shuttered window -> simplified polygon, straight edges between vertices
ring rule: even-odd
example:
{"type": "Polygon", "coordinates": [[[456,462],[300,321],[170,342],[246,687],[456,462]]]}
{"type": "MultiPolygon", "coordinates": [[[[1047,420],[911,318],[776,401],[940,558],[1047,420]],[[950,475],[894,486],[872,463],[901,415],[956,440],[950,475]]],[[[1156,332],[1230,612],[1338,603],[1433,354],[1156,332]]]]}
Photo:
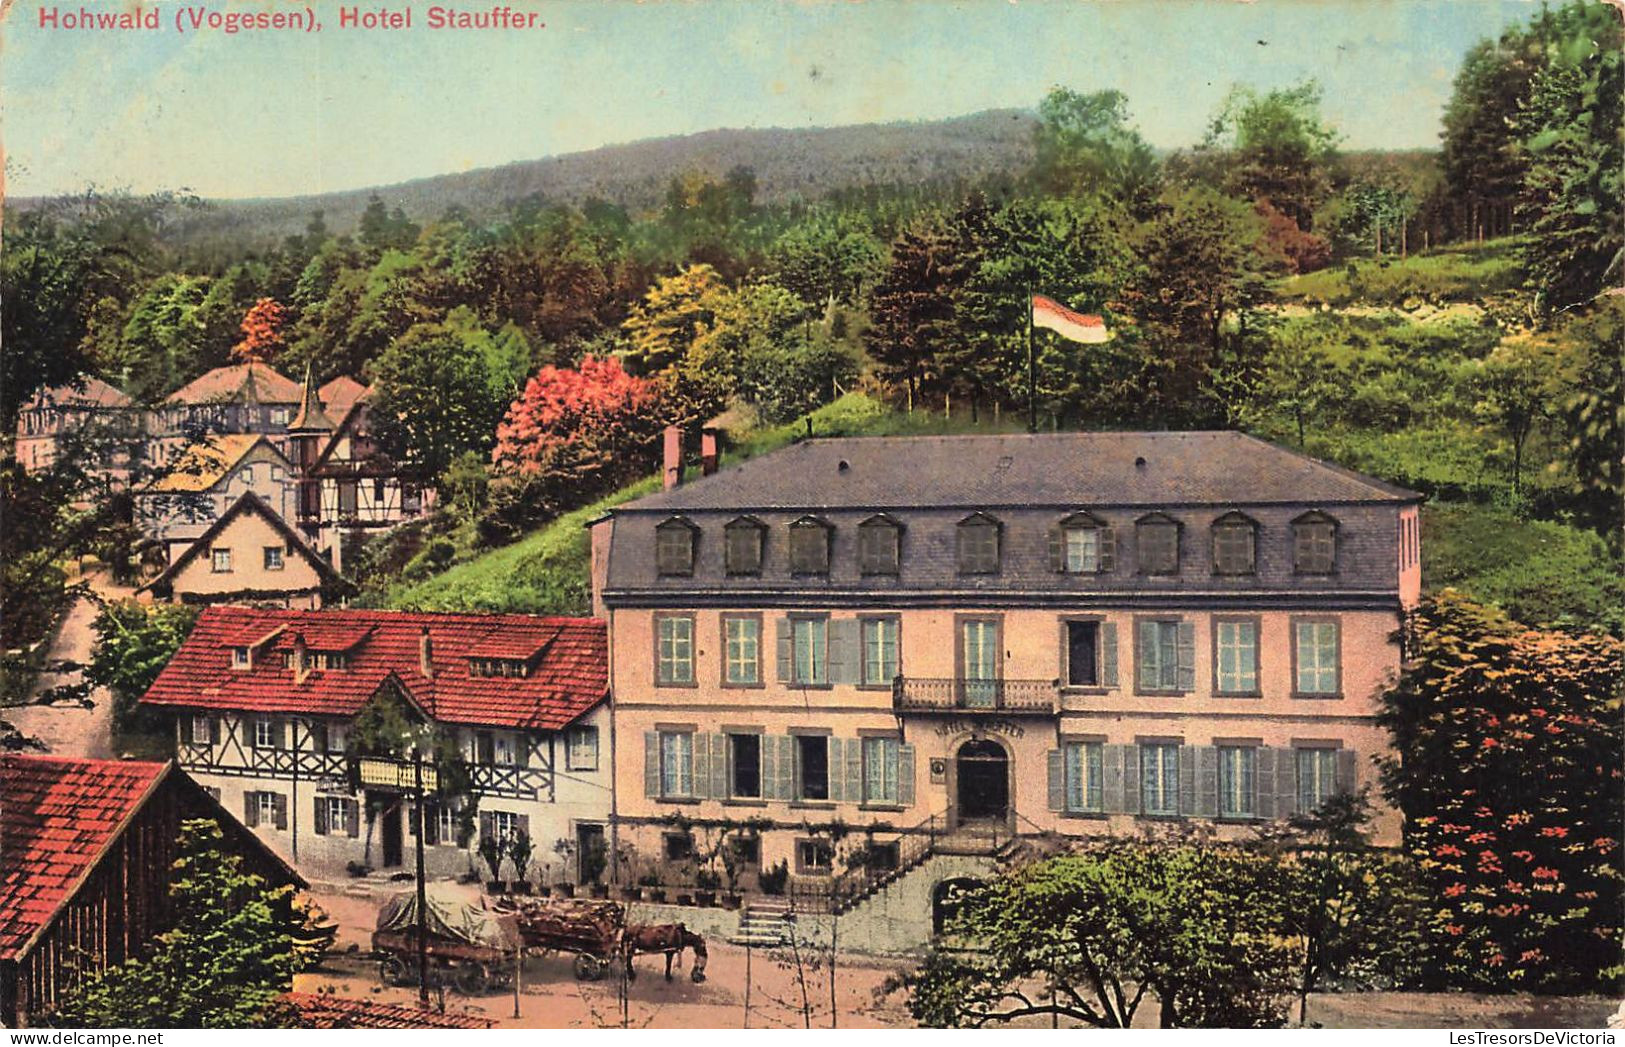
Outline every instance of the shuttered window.
{"type": "Polygon", "coordinates": [[[792,645],[792,682],[805,685],[821,685],[829,683],[828,668],[828,618],[796,618],[791,621],[792,645]]]}
{"type": "Polygon", "coordinates": [[[1176,619],[1141,619],[1138,624],[1136,635],[1136,687],[1141,693],[1183,693],[1194,689],[1194,626],[1176,619]]]}
{"type": "Polygon", "coordinates": [[[724,682],[733,685],[754,685],[760,682],[760,639],[761,619],[753,617],[727,617],[723,618],[725,639],[725,671],[724,682]]]}
{"type": "Polygon", "coordinates": [[[1308,696],[1335,696],[1340,690],[1339,667],[1339,628],[1336,620],[1300,620],[1295,623],[1295,687],[1298,694],[1308,696]]]}
{"type": "Polygon", "coordinates": [[[257,810],[256,817],[259,825],[276,826],[276,810],[278,794],[270,792],[259,792],[255,794],[257,810]]]}
{"type": "Polygon", "coordinates": [[[754,733],[729,734],[730,789],[729,795],[736,798],[755,799],[762,797],[762,737],[754,733]]]}
{"type": "Polygon", "coordinates": [[[1251,747],[1233,746],[1219,746],[1218,751],[1218,812],[1220,817],[1233,818],[1253,817],[1256,813],[1255,749],[1251,747]]]}
{"type": "Polygon", "coordinates": [[[874,804],[896,804],[899,798],[899,778],[898,774],[899,752],[899,742],[896,738],[872,737],[862,739],[862,751],[864,782],[863,802],[874,804]]]}
{"type": "Polygon", "coordinates": [[[813,736],[804,735],[796,738],[797,798],[802,800],[821,801],[830,799],[830,777],[829,738],[821,735],[813,736]]]}
{"type": "Polygon", "coordinates": [[[1298,518],[1293,524],[1294,569],[1299,574],[1322,574],[1331,573],[1335,566],[1337,524],[1332,518],[1321,513],[1311,513],[1298,518]]]}
{"type": "Polygon", "coordinates": [[[987,516],[979,514],[960,522],[957,533],[958,565],[960,574],[996,574],[1000,568],[1000,528],[998,522],[987,516]]]}
{"type": "Polygon", "coordinates": [[[790,530],[790,566],[793,574],[827,574],[829,570],[829,561],[831,534],[830,528],[821,521],[809,517],[792,523],[790,530]]]}
{"type": "Polygon", "coordinates": [[[1239,513],[1230,513],[1215,522],[1212,529],[1213,553],[1213,571],[1218,574],[1250,574],[1255,570],[1255,545],[1256,527],[1252,520],[1239,513]]]}
{"type": "Polygon", "coordinates": [[[679,798],[688,797],[694,795],[693,734],[688,732],[661,732],[659,737],[660,751],[660,782],[661,796],[679,798]]]}
{"type": "Polygon", "coordinates": [[[1217,620],[1215,624],[1215,684],[1218,694],[1251,695],[1258,693],[1258,624],[1253,620],[1217,620]]]}
{"type": "Polygon", "coordinates": [[[863,664],[862,682],[867,685],[890,685],[899,672],[899,620],[894,618],[866,618],[862,622],[863,664]]]}
{"type": "Polygon", "coordinates": [[[1078,813],[1096,813],[1104,811],[1103,774],[1103,747],[1101,743],[1077,742],[1064,745],[1065,764],[1064,768],[1065,810],[1078,813]]]}
{"type": "Polygon", "coordinates": [[[1136,538],[1138,569],[1142,574],[1176,574],[1179,569],[1179,525],[1168,517],[1157,516],[1142,519],[1136,523],[1136,538]]]}
{"type": "Polygon", "coordinates": [[[1180,813],[1179,796],[1179,745],[1170,743],[1142,744],[1139,749],[1141,773],[1141,812],[1148,815],[1176,815],[1180,813]]]}
{"type": "Polygon", "coordinates": [[[1338,750],[1327,748],[1299,748],[1297,752],[1297,778],[1298,810],[1307,814],[1320,808],[1327,800],[1340,791],[1336,770],[1338,750]]]}
{"type": "Polygon", "coordinates": [[[895,575],[899,573],[901,527],[894,521],[883,518],[871,518],[858,526],[860,573],[867,576],[886,575],[895,575]]]}
{"type": "Polygon", "coordinates": [[[725,528],[725,568],[728,575],[747,576],[759,574],[762,566],[765,526],[752,519],[741,519],[730,522],[725,528]]]}
{"type": "Polygon", "coordinates": [[[192,716],[191,721],[191,740],[194,745],[203,746],[212,744],[213,736],[213,722],[210,717],[202,716],[192,716]]]}
{"type": "Polygon", "coordinates": [[[656,559],[658,573],[663,576],[686,576],[694,574],[694,554],[697,532],[693,526],[685,521],[675,519],[662,522],[656,529],[656,559]]]}
{"type": "Polygon", "coordinates": [[[571,770],[594,770],[598,768],[599,734],[597,726],[576,726],[567,731],[567,767],[571,770]]]}

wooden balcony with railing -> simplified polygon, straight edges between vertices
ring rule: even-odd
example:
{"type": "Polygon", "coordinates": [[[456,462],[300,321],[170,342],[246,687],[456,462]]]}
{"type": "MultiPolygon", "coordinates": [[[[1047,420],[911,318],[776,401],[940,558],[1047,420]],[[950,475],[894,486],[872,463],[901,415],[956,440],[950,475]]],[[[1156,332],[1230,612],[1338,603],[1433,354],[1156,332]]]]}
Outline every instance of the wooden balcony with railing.
{"type": "Polygon", "coordinates": [[[1058,680],[937,678],[897,676],[893,682],[893,705],[897,712],[922,713],[937,712],[961,714],[1054,715],[1059,711],[1059,689],[1058,680]]]}

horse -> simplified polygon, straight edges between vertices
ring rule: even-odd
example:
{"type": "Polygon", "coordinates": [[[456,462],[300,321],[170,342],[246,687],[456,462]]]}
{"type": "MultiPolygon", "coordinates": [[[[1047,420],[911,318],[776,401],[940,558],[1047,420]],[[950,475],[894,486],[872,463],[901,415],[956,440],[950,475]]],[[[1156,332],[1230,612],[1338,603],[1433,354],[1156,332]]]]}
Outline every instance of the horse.
{"type": "Polygon", "coordinates": [[[688,930],[683,923],[654,925],[626,925],[621,944],[622,957],[628,980],[635,980],[634,957],[638,955],[665,953],[665,980],[672,981],[673,958],[679,958],[683,948],[691,948],[695,955],[690,977],[695,984],[704,981],[708,954],[703,936],[688,930]]]}

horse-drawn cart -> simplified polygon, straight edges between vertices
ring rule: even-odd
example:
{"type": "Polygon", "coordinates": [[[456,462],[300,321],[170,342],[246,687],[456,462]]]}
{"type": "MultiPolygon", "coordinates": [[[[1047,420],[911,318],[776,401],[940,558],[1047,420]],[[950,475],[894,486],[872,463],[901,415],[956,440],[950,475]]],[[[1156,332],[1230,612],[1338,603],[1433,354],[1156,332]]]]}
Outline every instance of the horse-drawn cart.
{"type": "MultiPolygon", "coordinates": [[[[430,985],[451,986],[468,996],[511,987],[522,940],[512,915],[493,911],[440,885],[431,885],[426,897],[424,941],[430,985]]],[[[373,950],[380,955],[380,977],[388,985],[415,985],[418,981],[417,900],[415,890],[395,895],[380,910],[373,938],[373,950]]]]}
{"type": "Polygon", "coordinates": [[[584,981],[599,980],[607,972],[611,961],[619,955],[625,923],[625,909],[615,902],[578,899],[509,899],[499,904],[498,912],[513,915],[521,942],[529,954],[561,953],[573,954],[572,966],[576,979],[584,981]]]}

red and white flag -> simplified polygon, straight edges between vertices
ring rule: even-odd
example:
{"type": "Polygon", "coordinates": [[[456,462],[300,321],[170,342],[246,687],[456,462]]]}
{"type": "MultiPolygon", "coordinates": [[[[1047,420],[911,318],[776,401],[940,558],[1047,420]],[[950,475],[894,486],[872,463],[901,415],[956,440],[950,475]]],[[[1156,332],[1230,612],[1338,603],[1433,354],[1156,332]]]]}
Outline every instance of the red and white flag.
{"type": "Polygon", "coordinates": [[[1032,322],[1035,328],[1049,329],[1070,340],[1082,343],[1101,343],[1107,341],[1111,336],[1101,316],[1076,312],[1045,296],[1032,295],[1032,322]]]}

